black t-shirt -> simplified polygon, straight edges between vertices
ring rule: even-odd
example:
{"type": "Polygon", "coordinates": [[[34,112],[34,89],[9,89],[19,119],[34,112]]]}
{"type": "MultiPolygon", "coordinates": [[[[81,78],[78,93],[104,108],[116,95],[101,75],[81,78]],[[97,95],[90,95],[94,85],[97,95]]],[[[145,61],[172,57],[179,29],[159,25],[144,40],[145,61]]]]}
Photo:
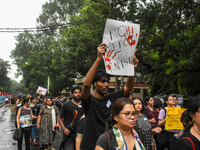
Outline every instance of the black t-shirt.
{"type": "Polygon", "coordinates": [[[124,89],[122,89],[114,93],[109,94],[104,97],[104,99],[98,99],[91,95],[89,97],[87,100],[82,100],[83,106],[83,108],[85,112],[86,117],[86,121],[84,133],[83,138],[81,144],[81,150],[93,150],[95,149],[95,145],[98,138],[101,134],[105,132],[105,124],[107,120],[110,115],[111,107],[111,105],[117,98],[124,97],[124,89]]]}
{"type": "Polygon", "coordinates": [[[16,103],[16,99],[15,98],[11,98],[11,104],[15,104],[16,103]]]}
{"type": "Polygon", "coordinates": [[[77,131],[77,133],[82,134],[83,134],[85,125],[85,117],[83,118],[81,118],[78,124],[77,131]]]}
{"type": "Polygon", "coordinates": [[[191,134],[190,130],[189,130],[184,133],[183,134],[178,140],[176,146],[176,150],[193,150],[192,145],[192,143],[187,139],[183,139],[183,137],[189,137],[193,142],[195,146],[196,150],[200,150],[200,142],[196,137],[191,134]]]}
{"type": "Polygon", "coordinates": [[[61,102],[57,100],[55,104],[56,106],[59,110],[60,112],[62,105],[62,103],[61,102]]]}
{"type": "Polygon", "coordinates": [[[77,116],[74,122],[74,129],[70,134],[70,136],[74,138],[76,137],[76,133],[78,122],[80,118],[84,113],[83,108],[82,110],[82,105],[78,105],[78,106],[71,101],[66,102],[68,103],[63,104],[63,108],[62,106],[60,113],[60,117],[64,119],[63,122],[66,128],[70,123],[71,123],[74,117],[74,113],[73,115],[74,110],[77,110],[78,112],[77,116]]]}
{"type": "MultiPolygon", "coordinates": [[[[36,116],[38,116],[39,115],[40,107],[37,103],[32,107],[31,107],[33,115],[36,116]]],[[[35,125],[37,121],[37,119],[33,119],[32,121],[32,125],[33,123],[35,125]]]]}
{"type": "MultiPolygon", "coordinates": [[[[97,145],[104,149],[105,150],[116,150],[117,148],[117,143],[116,138],[114,134],[112,129],[111,129],[106,132],[102,134],[101,134],[96,143],[96,145],[97,145]]],[[[133,149],[134,150],[136,150],[135,145],[133,149]]]]}

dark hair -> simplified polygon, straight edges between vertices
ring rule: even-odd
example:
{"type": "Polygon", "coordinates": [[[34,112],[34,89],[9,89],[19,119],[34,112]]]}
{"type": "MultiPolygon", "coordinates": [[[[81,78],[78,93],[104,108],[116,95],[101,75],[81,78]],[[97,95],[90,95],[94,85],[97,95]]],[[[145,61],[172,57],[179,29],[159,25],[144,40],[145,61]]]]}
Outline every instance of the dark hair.
{"type": "Polygon", "coordinates": [[[108,78],[109,81],[110,79],[110,75],[105,72],[105,70],[98,70],[95,75],[92,83],[93,87],[94,87],[94,83],[100,80],[102,80],[100,79],[104,77],[108,78]]]}
{"type": "Polygon", "coordinates": [[[172,97],[174,96],[170,94],[170,95],[167,95],[163,98],[164,102],[164,107],[168,106],[167,105],[167,103],[166,103],[171,95],[171,97],[172,97]]]}
{"type": "Polygon", "coordinates": [[[190,121],[192,121],[192,119],[191,115],[194,115],[197,111],[198,113],[198,111],[200,107],[200,95],[194,97],[189,101],[188,108],[187,106],[190,121]]]}
{"type": "Polygon", "coordinates": [[[144,102],[138,97],[134,97],[132,101],[134,105],[134,100],[139,99],[142,104],[141,114],[142,112],[143,114],[144,108],[144,102]]]}
{"type": "Polygon", "coordinates": [[[22,99],[25,97],[23,95],[19,95],[17,98],[21,100],[22,99]]]}
{"type": "Polygon", "coordinates": [[[82,91],[82,88],[78,86],[77,87],[73,87],[71,90],[71,93],[72,95],[75,90],[79,90],[82,91]]]}
{"type": "Polygon", "coordinates": [[[114,116],[118,115],[122,109],[123,109],[126,104],[130,104],[133,105],[133,104],[129,99],[125,97],[123,97],[116,99],[116,101],[112,104],[111,111],[111,115],[107,122],[106,123],[106,130],[110,129],[110,127],[111,129],[113,125],[117,123],[116,122],[114,118],[114,116]]]}
{"type": "Polygon", "coordinates": [[[49,96],[45,98],[47,99],[45,100],[50,99],[53,101],[53,97],[49,96]]]}
{"type": "Polygon", "coordinates": [[[24,104],[29,102],[29,98],[23,97],[22,105],[24,105],[24,104]]]}
{"type": "Polygon", "coordinates": [[[172,96],[172,97],[177,99],[178,101],[178,97],[174,94],[170,96],[172,96]]]}
{"type": "Polygon", "coordinates": [[[181,117],[181,121],[183,124],[184,128],[184,132],[189,130],[191,127],[192,122],[189,117],[188,111],[186,110],[182,113],[181,117]]]}
{"type": "Polygon", "coordinates": [[[31,103],[35,98],[35,96],[32,96],[31,99],[31,103]]]}
{"type": "Polygon", "coordinates": [[[158,108],[162,107],[162,102],[159,98],[155,98],[154,101],[154,107],[157,108],[158,108]]]}
{"type": "Polygon", "coordinates": [[[169,97],[173,95],[167,95],[163,98],[164,102],[168,101],[169,97]]]}
{"type": "Polygon", "coordinates": [[[146,96],[144,99],[146,105],[148,105],[147,101],[148,103],[151,97],[152,98],[151,96],[146,96]]]}

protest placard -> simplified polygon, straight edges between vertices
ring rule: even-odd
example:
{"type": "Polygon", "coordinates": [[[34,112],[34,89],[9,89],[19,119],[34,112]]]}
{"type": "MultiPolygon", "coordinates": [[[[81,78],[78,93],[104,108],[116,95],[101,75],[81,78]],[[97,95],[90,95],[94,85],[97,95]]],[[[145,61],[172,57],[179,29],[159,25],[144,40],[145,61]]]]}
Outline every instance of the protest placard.
{"type": "Polygon", "coordinates": [[[180,119],[181,119],[182,113],[187,109],[183,108],[168,108],[166,109],[167,113],[165,128],[167,130],[179,130],[184,129],[184,127],[180,119]]]}
{"type": "Polygon", "coordinates": [[[107,74],[118,75],[134,76],[134,66],[131,61],[132,57],[134,54],[139,37],[140,30],[140,26],[141,25],[128,22],[124,22],[110,19],[107,19],[105,26],[103,38],[103,43],[105,43],[107,48],[106,52],[104,56],[104,62],[107,74]]]}
{"type": "Polygon", "coordinates": [[[38,86],[38,88],[36,92],[37,93],[44,96],[46,95],[47,89],[40,86],[38,86]]]}
{"type": "Polygon", "coordinates": [[[24,115],[20,116],[19,121],[21,124],[21,128],[29,127],[32,126],[32,119],[30,114],[26,114],[28,115],[24,115]]]}

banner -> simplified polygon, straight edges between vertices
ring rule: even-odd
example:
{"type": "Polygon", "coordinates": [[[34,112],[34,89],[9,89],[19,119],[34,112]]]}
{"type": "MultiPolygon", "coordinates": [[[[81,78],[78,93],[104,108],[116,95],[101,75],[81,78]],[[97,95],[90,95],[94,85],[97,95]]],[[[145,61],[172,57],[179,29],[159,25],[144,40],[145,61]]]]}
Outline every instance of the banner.
{"type": "Polygon", "coordinates": [[[46,95],[47,89],[42,87],[38,86],[38,88],[36,92],[37,93],[44,96],[46,95]]]}
{"type": "Polygon", "coordinates": [[[107,47],[106,53],[104,56],[104,62],[106,70],[107,73],[110,74],[115,75],[119,75],[134,76],[134,66],[132,63],[132,57],[134,54],[139,37],[140,30],[140,26],[141,25],[128,22],[124,22],[110,19],[107,19],[105,26],[103,38],[103,43],[105,43],[107,47]]]}
{"type": "Polygon", "coordinates": [[[165,128],[167,130],[180,130],[184,129],[184,127],[180,119],[181,119],[182,113],[187,109],[183,108],[168,108],[166,109],[167,113],[165,128]]]}

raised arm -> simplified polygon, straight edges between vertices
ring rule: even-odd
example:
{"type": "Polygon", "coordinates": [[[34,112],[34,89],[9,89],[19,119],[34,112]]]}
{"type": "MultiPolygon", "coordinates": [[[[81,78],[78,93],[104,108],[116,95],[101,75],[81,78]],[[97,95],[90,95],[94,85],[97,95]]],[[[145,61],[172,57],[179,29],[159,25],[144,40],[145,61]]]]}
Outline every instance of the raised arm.
{"type": "Polygon", "coordinates": [[[82,92],[82,96],[83,100],[87,100],[89,96],[90,92],[90,88],[96,72],[101,61],[104,54],[105,54],[106,50],[106,48],[105,43],[101,43],[98,47],[97,49],[98,53],[98,55],[93,65],[88,72],[85,78],[83,85],[82,92]]]}
{"type": "MultiPolygon", "coordinates": [[[[135,76],[128,76],[126,84],[124,86],[124,96],[127,96],[132,89],[134,85],[135,76]]],[[[134,56],[132,57],[132,61],[134,65],[134,73],[135,71],[135,70],[139,63],[139,61],[136,56],[137,48],[134,53],[134,56]]]]}

